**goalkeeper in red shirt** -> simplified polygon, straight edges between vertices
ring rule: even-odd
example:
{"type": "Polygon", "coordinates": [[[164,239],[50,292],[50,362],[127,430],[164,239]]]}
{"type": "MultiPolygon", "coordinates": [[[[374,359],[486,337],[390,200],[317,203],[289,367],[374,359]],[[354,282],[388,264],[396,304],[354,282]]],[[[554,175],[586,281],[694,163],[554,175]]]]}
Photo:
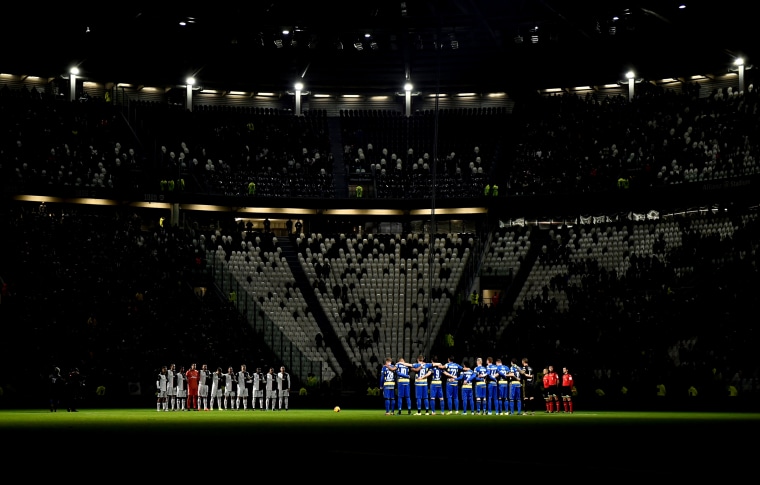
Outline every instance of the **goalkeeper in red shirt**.
{"type": "Polygon", "coordinates": [[[185,376],[187,380],[187,388],[188,396],[187,409],[192,410],[198,410],[199,382],[199,372],[195,363],[192,363],[189,370],[186,372],[185,376]]]}

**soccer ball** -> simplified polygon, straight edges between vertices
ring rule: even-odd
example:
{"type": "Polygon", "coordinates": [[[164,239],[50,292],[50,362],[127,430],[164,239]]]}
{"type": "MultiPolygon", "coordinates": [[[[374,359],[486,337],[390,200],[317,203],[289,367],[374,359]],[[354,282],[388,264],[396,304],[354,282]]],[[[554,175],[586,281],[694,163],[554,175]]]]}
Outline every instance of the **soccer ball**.
{"type": "Polygon", "coordinates": [[[341,408],[339,406],[335,406],[334,408],[334,412],[336,412],[336,413],[341,411],[341,408]]]}

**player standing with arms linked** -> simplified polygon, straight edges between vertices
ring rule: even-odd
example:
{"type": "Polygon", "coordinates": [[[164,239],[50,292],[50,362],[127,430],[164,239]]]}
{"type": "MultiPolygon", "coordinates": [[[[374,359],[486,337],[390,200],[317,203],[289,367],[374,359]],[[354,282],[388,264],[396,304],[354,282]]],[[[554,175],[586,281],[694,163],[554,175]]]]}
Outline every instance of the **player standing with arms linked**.
{"type": "Polygon", "coordinates": [[[487,409],[488,415],[492,415],[494,412],[498,415],[499,414],[498,383],[498,366],[494,362],[493,357],[487,357],[486,361],[487,377],[487,409]]]}
{"type": "Polygon", "coordinates": [[[484,414],[486,410],[487,390],[488,369],[483,364],[482,358],[476,358],[477,366],[473,369],[477,377],[475,380],[475,402],[478,414],[484,414]]]}
{"type": "Polygon", "coordinates": [[[450,356],[447,363],[445,365],[444,375],[448,378],[446,386],[446,395],[449,412],[447,414],[452,414],[452,411],[459,415],[459,386],[460,382],[459,375],[463,369],[463,366],[455,362],[453,356],[450,356]]]}
{"type": "Polygon", "coordinates": [[[406,401],[408,413],[410,416],[412,413],[410,376],[411,365],[405,362],[404,358],[400,357],[395,365],[391,367],[391,370],[395,371],[397,379],[397,402],[398,416],[402,413],[403,402],[406,401]]]}
{"type": "Polygon", "coordinates": [[[508,413],[509,405],[508,407],[510,388],[510,379],[509,375],[510,371],[510,366],[504,365],[502,359],[497,359],[496,363],[499,376],[498,387],[500,406],[502,415],[507,415],[508,413]]]}
{"type": "Polygon", "coordinates": [[[437,362],[437,358],[435,355],[432,360],[430,369],[431,373],[430,378],[430,386],[429,390],[430,408],[432,415],[436,415],[436,399],[439,401],[441,414],[443,415],[445,410],[444,405],[443,381],[445,366],[441,363],[437,362]]]}
{"type": "Polygon", "coordinates": [[[520,368],[517,364],[516,359],[511,359],[510,371],[508,375],[512,378],[510,383],[509,400],[509,415],[515,414],[520,415],[522,412],[522,388],[520,368]],[[515,413],[515,407],[517,408],[515,413]]]}
{"type": "Polygon", "coordinates": [[[475,403],[473,395],[473,380],[477,380],[478,377],[474,370],[469,367],[469,363],[467,361],[463,361],[462,365],[463,369],[459,375],[458,379],[462,382],[461,388],[462,407],[463,415],[467,415],[468,403],[473,415],[477,414],[475,409],[475,403]]]}
{"type": "Polygon", "coordinates": [[[431,370],[431,364],[424,362],[424,355],[419,355],[416,363],[411,366],[415,373],[415,394],[417,410],[416,415],[421,415],[423,400],[426,414],[430,414],[429,409],[429,394],[428,379],[432,373],[431,370]]]}
{"type": "Polygon", "coordinates": [[[395,383],[396,377],[395,372],[391,369],[392,359],[387,357],[380,373],[380,385],[383,390],[383,396],[385,403],[385,415],[393,415],[394,411],[394,405],[396,397],[395,394],[395,383]]]}

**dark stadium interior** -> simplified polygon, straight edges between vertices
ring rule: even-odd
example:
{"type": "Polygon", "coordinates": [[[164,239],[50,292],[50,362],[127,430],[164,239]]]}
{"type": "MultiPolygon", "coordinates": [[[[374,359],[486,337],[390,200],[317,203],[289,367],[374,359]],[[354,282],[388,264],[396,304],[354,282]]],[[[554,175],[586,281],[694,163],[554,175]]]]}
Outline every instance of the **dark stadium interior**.
{"type": "MultiPolygon", "coordinates": [[[[0,67],[0,409],[48,409],[47,380],[52,368],[80,369],[86,385],[75,392],[80,409],[154,408],[157,370],[164,364],[287,368],[293,377],[292,409],[330,409],[335,404],[384,412],[378,379],[384,357],[475,362],[475,357],[529,357],[534,369],[570,367],[577,383],[573,396],[576,411],[756,411],[760,387],[756,322],[760,249],[760,99],[757,89],[755,22],[740,2],[620,1],[497,1],[493,0],[309,2],[272,0],[216,6],[113,4],[85,11],[75,5],[0,16],[4,44],[0,67]],[[291,86],[298,80],[305,82],[303,105],[291,86]],[[414,82],[415,95],[402,93],[404,79],[414,82]],[[622,77],[630,68],[638,73],[629,85],[622,77]],[[748,62],[741,70],[731,63],[742,55],[748,62]],[[185,85],[192,74],[203,86],[185,85]]],[[[597,423],[595,436],[607,443],[630,431],[621,450],[638,454],[638,444],[664,430],[655,425],[607,428],[597,423]]],[[[352,429],[317,456],[370,462],[383,453],[380,446],[359,457],[351,443],[362,438],[352,429]]],[[[557,429],[545,426],[538,433],[526,427],[515,436],[536,449],[557,429]]],[[[443,445],[450,435],[421,426],[400,441],[428,438],[443,445]]],[[[698,448],[699,432],[676,424],[667,429],[698,448]]],[[[321,429],[292,433],[300,441],[323,439],[331,430],[321,429]]],[[[47,431],[17,432],[18,438],[46,440],[47,431]]],[[[597,457],[614,462],[615,448],[598,447],[597,457]]],[[[271,430],[271,442],[286,448],[292,442],[271,430]]],[[[642,473],[668,469],[659,462],[636,469],[642,473]]],[[[385,427],[371,431],[385,441],[395,439],[385,427]]],[[[240,429],[228,431],[231,444],[245,440],[240,429]]],[[[585,432],[578,423],[561,429],[576,436],[585,432]]],[[[100,441],[103,430],[86,431],[84,439],[100,441]]],[[[738,427],[711,423],[710,433],[738,427]]],[[[149,437],[149,429],[133,428],[131,436],[149,437]]],[[[587,463],[583,474],[603,470],[587,463]]],[[[633,469],[627,461],[612,471],[633,469]]]]}
{"type": "Polygon", "coordinates": [[[752,18],[740,2],[685,2],[670,0],[592,0],[581,2],[534,0],[433,0],[415,1],[383,0],[326,2],[276,0],[236,3],[219,8],[187,4],[122,4],[117,7],[37,9],[32,16],[20,10],[0,18],[5,43],[4,66],[10,72],[26,73],[34,66],[42,76],[57,76],[76,63],[84,74],[136,84],[176,84],[192,73],[209,85],[234,90],[278,91],[302,78],[310,90],[400,90],[405,78],[427,88],[458,88],[483,92],[505,90],[516,93],[541,87],[573,86],[614,82],[633,65],[647,79],[684,76],[722,69],[738,55],[756,56],[752,18]]]}

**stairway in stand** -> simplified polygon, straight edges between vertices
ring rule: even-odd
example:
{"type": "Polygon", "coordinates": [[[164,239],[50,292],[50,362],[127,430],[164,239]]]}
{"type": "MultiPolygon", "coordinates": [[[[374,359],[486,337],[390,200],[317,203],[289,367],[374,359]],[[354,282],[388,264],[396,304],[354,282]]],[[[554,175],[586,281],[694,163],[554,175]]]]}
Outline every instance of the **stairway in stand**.
{"type": "Polygon", "coordinates": [[[333,178],[336,198],[349,198],[347,173],[346,172],[346,164],[344,158],[344,148],[342,140],[342,133],[340,117],[329,117],[327,118],[331,147],[331,152],[333,156],[333,178]]]}
{"type": "Polygon", "coordinates": [[[328,318],[318,300],[308,278],[301,265],[298,256],[298,252],[292,235],[284,238],[278,238],[278,243],[295,279],[296,283],[319,327],[325,340],[325,344],[331,348],[333,353],[343,369],[347,369],[351,367],[351,363],[347,353],[337,336],[328,318]]]}

